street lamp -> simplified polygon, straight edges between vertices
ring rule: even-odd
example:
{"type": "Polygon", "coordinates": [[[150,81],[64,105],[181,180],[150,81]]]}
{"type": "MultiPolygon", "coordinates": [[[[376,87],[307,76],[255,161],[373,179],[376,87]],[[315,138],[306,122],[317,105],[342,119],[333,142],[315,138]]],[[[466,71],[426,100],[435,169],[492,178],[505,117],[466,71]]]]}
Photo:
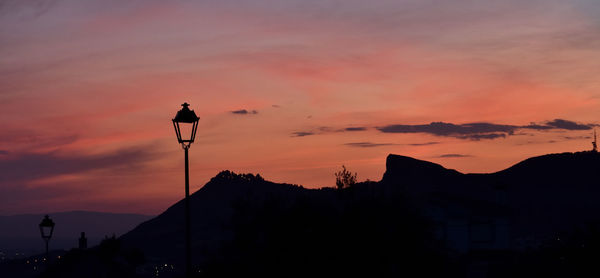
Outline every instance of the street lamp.
{"type": "Polygon", "coordinates": [[[47,214],[44,218],[39,225],[39,227],[42,239],[45,241],[46,252],[46,256],[48,259],[48,243],[52,236],[55,224],[52,219],[51,220],[47,214]]]}
{"type": "Polygon", "coordinates": [[[199,119],[193,110],[189,110],[189,103],[182,104],[183,108],[177,112],[176,116],[172,119],[178,141],[181,144],[185,154],[185,202],[184,200],[185,208],[185,229],[186,251],[186,277],[191,277],[191,241],[190,218],[189,189],[189,173],[188,150],[194,141],[197,129],[199,119]]]}

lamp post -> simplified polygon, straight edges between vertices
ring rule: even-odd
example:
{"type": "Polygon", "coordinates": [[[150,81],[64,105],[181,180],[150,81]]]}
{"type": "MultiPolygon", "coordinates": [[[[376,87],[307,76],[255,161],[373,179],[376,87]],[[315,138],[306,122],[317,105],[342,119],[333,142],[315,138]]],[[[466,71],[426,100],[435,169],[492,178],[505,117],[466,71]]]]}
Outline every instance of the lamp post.
{"type": "Polygon", "coordinates": [[[185,209],[185,225],[186,257],[186,277],[191,277],[191,241],[190,218],[189,189],[189,169],[188,150],[194,141],[197,129],[199,119],[193,110],[189,110],[189,103],[182,104],[183,108],[177,112],[176,116],[172,119],[178,141],[181,144],[185,154],[185,197],[184,201],[185,209]]]}
{"type": "Polygon", "coordinates": [[[49,217],[50,216],[46,215],[39,225],[39,227],[42,239],[45,241],[46,253],[46,258],[48,258],[48,243],[52,236],[55,224],[49,217]]]}

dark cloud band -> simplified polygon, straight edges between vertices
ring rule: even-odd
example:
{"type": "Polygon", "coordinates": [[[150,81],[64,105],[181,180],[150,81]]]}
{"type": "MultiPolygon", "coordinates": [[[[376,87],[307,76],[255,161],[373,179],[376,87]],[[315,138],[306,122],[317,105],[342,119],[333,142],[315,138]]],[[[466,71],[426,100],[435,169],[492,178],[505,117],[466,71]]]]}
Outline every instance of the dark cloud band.
{"type": "Polygon", "coordinates": [[[316,133],[310,132],[293,132],[292,135],[292,137],[303,137],[313,135],[316,133]]]}
{"type": "Polygon", "coordinates": [[[541,131],[546,130],[589,130],[595,125],[591,124],[581,124],[571,121],[560,119],[546,122],[542,124],[533,123],[525,126],[508,125],[489,123],[478,123],[456,124],[441,122],[433,122],[429,124],[413,125],[389,125],[375,128],[384,133],[426,133],[438,136],[451,137],[462,139],[478,140],[504,138],[515,133],[515,131],[522,129],[529,129],[541,131]]]}
{"type": "Polygon", "coordinates": [[[444,154],[436,157],[439,158],[461,158],[472,157],[471,155],[461,154],[444,154]]]}
{"type": "Polygon", "coordinates": [[[243,115],[254,114],[258,114],[258,111],[254,110],[249,110],[251,111],[244,109],[239,110],[229,111],[233,114],[243,115]]]}
{"type": "Polygon", "coordinates": [[[353,147],[366,148],[376,147],[385,146],[395,145],[397,144],[387,143],[382,143],[364,142],[355,142],[351,143],[345,143],[344,145],[353,147]]]}

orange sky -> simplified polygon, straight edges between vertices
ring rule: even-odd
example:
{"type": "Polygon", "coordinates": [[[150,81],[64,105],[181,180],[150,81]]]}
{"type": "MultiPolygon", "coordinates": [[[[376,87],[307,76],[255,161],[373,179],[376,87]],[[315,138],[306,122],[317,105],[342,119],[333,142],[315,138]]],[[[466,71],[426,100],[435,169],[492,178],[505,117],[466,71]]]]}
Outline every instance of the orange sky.
{"type": "Polygon", "coordinates": [[[158,214],[183,196],[183,152],[177,144],[170,120],[184,101],[201,117],[197,141],[190,149],[192,190],[196,190],[221,170],[258,173],[271,181],[301,184],[307,187],[334,186],[334,173],[343,164],[363,179],[379,180],[385,169],[385,155],[394,153],[431,161],[465,172],[495,172],[533,155],[590,149],[592,128],[600,122],[600,32],[599,7],[594,0],[566,1],[407,1],[209,1],[197,2],[68,0],[64,1],[5,1],[0,7],[0,185],[0,215],[33,212],[37,213],[70,210],[89,210],[158,214]]]}

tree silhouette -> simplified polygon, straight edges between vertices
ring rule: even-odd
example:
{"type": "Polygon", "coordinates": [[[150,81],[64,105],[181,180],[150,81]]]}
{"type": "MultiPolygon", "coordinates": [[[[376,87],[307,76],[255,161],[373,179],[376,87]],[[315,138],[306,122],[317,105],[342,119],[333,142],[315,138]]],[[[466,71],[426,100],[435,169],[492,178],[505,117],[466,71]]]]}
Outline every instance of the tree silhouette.
{"type": "Polygon", "coordinates": [[[347,188],[352,186],[357,183],[356,182],[357,173],[352,174],[350,171],[349,172],[343,164],[342,166],[342,170],[335,173],[336,179],[336,185],[338,189],[347,188]]]}

